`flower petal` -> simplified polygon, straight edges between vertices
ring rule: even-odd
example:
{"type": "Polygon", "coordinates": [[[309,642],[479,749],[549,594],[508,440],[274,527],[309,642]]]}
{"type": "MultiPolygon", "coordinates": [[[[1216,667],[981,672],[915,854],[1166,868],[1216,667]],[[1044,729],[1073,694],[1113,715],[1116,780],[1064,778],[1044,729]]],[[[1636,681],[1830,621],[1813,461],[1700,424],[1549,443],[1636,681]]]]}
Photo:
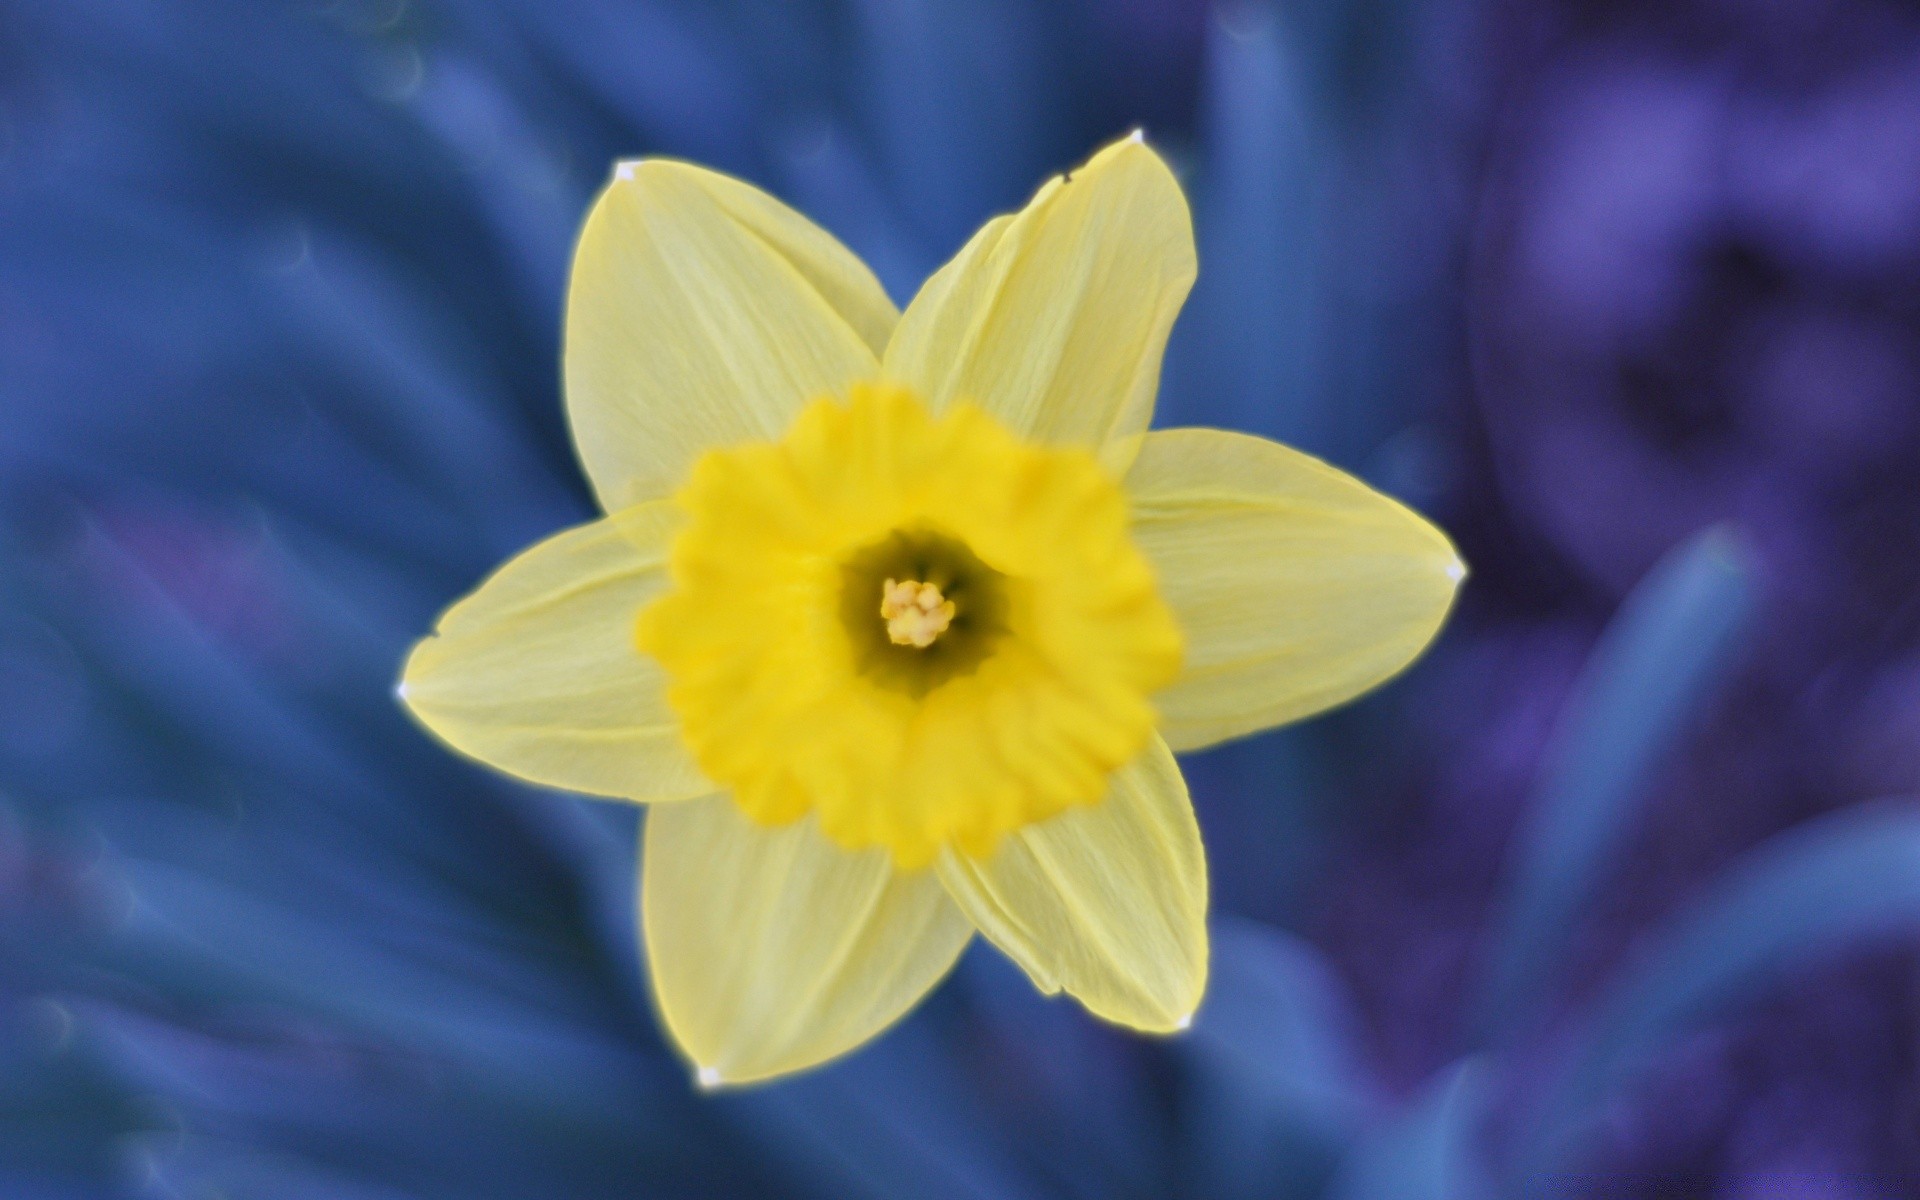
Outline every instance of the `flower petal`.
{"type": "Polygon", "coordinates": [[[635,644],[633,631],[640,608],[668,585],[665,552],[680,516],[664,500],[562,532],[520,554],[442,616],[433,635],[415,645],[403,673],[399,694],[415,716],[451,747],[500,769],[540,784],[649,802],[682,799],[713,791],[685,749],[665,695],[665,675],[635,644]]]}
{"type": "Polygon", "coordinates": [[[724,794],[652,810],[645,823],[641,887],[643,924],[655,995],[665,1022],[707,1086],[749,1082],[817,1065],[860,1046],[909,1010],[952,966],[973,931],[931,871],[897,873],[885,851],[846,852],[826,840],[810,819],[775,828],[755,824],[724,794]]]}
{"type": "Polygon", "coordinates": [[[878,353],[897,318],[881,287],[857,258],[807,220],[747,184],[684,163],[646,160],[622,165],[587,217],[576,251],[567,304],[565,363],[567,405],[576,447],[602,504],[609,511],[666,495],[679,484],[693,458],[707,446],[778,436],[806,400],[843,392],[850,381],[875,375],[878,353]]]}
{"type": "Polygon", "coordinates": [[[1304,717],[1353,698],[1405,668],[1432,639],[1445,618],[1465,569],[1446,535],[1411,510],[1318,460],[1264,439],[1212,430],[1183,429],[1148,434],[1125,482],[1134,499],[1134,538],[1152,561],[1186,638],[1186,661],[1180,678],[1156,696],[1163,734],[1176,750],[1190,750],[1304,717]]]}
{"type": "Polygon", "coordinates": [[[1202,997],[1207,973],[1207,885],[1204,852],[1184,781],[1168,747],[1157,737],[1147,752],[1115,774],[1109,794],[1100,804],[1078,808],[1010,834],[990,857],[978,860],[948,849],[938,862],[941,877],[966,915],[997,946],[1022,966],[1042,991],[1067,990],[1098,1016],[1145,1031],[1165,1032],[1184,1028],[1202,997]]]}
{"type": "Polygon", "coordinates": [[[1098,446],[1145,429],[1151,416],[1165,341],[1197,272],[1190,217],[1179,186],[1163,161],[1138,138],[1128,138],[1104,149],[1078,171],[1046,182],[1022,212],[990,221],[949,263],[928,280],[902,317],[884,356],[887,375],[919,388],[936,410],[966,398],[989,410],[1018,434],[1043,441],[1098,446]]]}

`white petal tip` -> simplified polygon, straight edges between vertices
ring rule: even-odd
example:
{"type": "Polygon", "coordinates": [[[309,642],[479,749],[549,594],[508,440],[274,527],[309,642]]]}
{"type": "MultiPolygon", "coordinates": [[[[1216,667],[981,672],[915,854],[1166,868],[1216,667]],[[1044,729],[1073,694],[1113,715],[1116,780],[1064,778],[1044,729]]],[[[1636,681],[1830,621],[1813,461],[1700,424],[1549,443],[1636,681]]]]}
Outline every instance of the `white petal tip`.
{"type": "Polygon", "coordinates": [[[722,1077],[717,1068],[706,1066],[697,1068],[696,1081],[703,1090],[713,1090],[721,1086],[723,1082],[722,1077]]]}
{"type": "Polygon", "coordinates": [[[1144,127],[1136,127],[1128,136],[1128,140],[1137,144],[1145,144],[1145,138],[1144,127]]]}
{"type": "Polygon", "coordinates": [[[1445,571],[1449,579],[1457,583],[1463,580],[1467,573],[1465,565],[1456,558],[1446,566],[1445,571]]]}
{"type": "Polygon", "coordinates": [[[1175,1024],[1175,1031],[1186,1031],[1191,1027],[1193,1019],[1193,1015],[1189,1013],[1178,1020],[1175,1024]]]}
{"type": "Polygon", "coordinates": [[[400,681],[395,684],[393,691],[395,698],[400,701],[404,702],[407,697],[407,687],[404,681],[400,681]]]}
{"type": "Polygon", "coordinates": [[[621,161],[616,164],[613,174],[616,181],[627,181],[632,179],[639,164],[634,161],[621,161]]]}

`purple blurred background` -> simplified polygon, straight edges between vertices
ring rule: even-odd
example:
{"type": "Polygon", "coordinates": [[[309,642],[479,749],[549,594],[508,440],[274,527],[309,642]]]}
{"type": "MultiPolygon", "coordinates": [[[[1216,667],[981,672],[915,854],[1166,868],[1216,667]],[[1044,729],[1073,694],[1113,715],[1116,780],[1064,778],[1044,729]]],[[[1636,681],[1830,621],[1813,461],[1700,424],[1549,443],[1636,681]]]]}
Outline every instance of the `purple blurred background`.
{"type": "MultiPolygon", "coordinates": [[[[1751,643],[1727,689],[1656,783],[1606,894],[1569,950],[1568,1000],[1589,999],[1640,933],[1760,840],[1823,811],[1920,786],[1920,116],[1920,15],[1910,4],[1729,2],[1487,5],[1476,67],[1458,80],[1461,118],[1444,150],[1455,176],[1432,200],[1455,224],[1458,325],[1447,388],[1447,517],[1476,573],[1447,646],[1401,700],[1424,714],[1416,760],[1371,798],[1375,819],[1350,827],[1330,862],[1314,932],[1350,971],[1388,1073],[1408,1081],[1439,1067],[1486,929],[1484,915],[1544,741],[1595,636],[1622,597],[1667,549],[1704,525],[1735,521],[1756,547],[1763,601],[1751,643]]],[[[1920,982],[1910,950],[1849,952],[1809,965],[1754,1012],[1677,1045],[1640,1102],[1607,1114],[1605,1167],[1639,1176],[1641,1185],[1595,1184],[1603,1195],[1896,1196],[1920,1194],[1920,982]]]]}

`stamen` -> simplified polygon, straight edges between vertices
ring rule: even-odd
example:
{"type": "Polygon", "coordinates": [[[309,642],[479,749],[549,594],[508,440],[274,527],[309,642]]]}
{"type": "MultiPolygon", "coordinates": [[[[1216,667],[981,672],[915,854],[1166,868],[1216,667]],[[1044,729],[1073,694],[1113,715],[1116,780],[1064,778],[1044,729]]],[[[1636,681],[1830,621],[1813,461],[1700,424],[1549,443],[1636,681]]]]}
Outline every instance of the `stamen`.
{"type": "Polygon", "coordinates": [[[956,611],[955,603],[944,598],[937,585],[913,580],[897,581],[888,577],[883,585],[880,615],[887,623],[888,636],[893,644],[926,649],[949,627],[956,611]]]}

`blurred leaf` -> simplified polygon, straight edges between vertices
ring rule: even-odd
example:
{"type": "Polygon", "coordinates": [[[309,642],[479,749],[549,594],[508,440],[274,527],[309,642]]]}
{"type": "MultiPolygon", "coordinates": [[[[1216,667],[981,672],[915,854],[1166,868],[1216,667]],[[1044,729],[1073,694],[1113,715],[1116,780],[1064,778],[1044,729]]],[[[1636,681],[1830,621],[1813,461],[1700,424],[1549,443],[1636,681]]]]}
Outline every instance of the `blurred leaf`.
{"type": "Polygon", "coordinates": [[[930,1039],[919,1017],[850,1058],[771,1088],[722,1095],[715,1101],[751,1132],[754,1140],[796,1174],[816,1181],[834,1197],[870,1196],[875,1200],[909,1196],[919,1200],[967,1200],[984,1196],[1012,1200],[1040,1200],[1043,1195],[1009,1156],[1001,1125],[977,1104],[955,1044],[930,1039]]]}
{"type": "Polygon", "coordinates": [[[1317,353],[1323,302],[1318,292],[1316,197],[1328,164],[1316,141],[1304,81],[1282,22],[1263,4],[1211,22],[1204,115],[1211,156],[1197,187],[1196,228],[1202,271],[1170,354],[1166,424],[1217,424],[1273,436],[1313,453],[1327,453],[1331,436],[1317,353]]]}
{"type": "Polygon", "coordinates": [[[1192,1168],[1209,1197],[1281,1200],[1319,1195],[1349,1143],[1379,1105],[1374,1083],[1362,1069],[1355,1046],[1356,1024],[1349,1002],[1331,969],[1310,945],[1275,929],[1231,917],[1219,917],[1213,926],[1212,971],[1208,994],[1192,1029],[1174,1044],[1186,1064],[1195,1120],[1192,1168]]]}
{"type": "Polygon", "coordinates": [[[927,277],[941,265],[940,254],[910,234],[852,128],[816,115],[782,132],[776,150],[794,206],[841,240],[873,271],[897,306],[904,309],[927,277]]]}
{"type": "Polygon", "coordinates": [[[1406,1109],[1353,1147],[1329,1196],[1334,1200],[1484,1200],[1492,1195],[1477,1143],[1486,1102],[1485,1069],[1481,1061],[1470,1059],[1453,1065],[1406,1109]]]}
{"type": "MultiPolygon", "coordinates": [[[[661,3],[620,3],[615,0],[570,0],[561,19],[547,19],[554,11],[538,4],[500,5],[525,10],[515,25],[569,69],[570,82],[591,86],[601,100],[653,145],[630,145],[624,153],[653,149],[698,160],[731,172],[747,172],[752,164],[756,102],[753,80],[744,72],[712,5],[661,3]]],[[[501,14],[495,13],[475,25],[498,25],[501,14]]]]}
{"type": "Polygon", "coordinates": [[[862,46],[860,81],[868,127],[876,131],[880,159],[901,199],[900,208],[942,260],[957,250],[985,218],[1020,205],[1047,174],[1075,165],[1092,147],[1047,145],[1047,129],[1031,117],[1058,103],[1042,57],[1040,14],[1033,5],[1002,0],[858,0],[851,5],[862,46]]]}
{"type": "Polygon", "coordinates": [[[1554,1174],[1578,1151],[1580,1134],[1595,1104],[1632,1080],[1667,1042],[1819,957],[1856,947],[1864,939],[1900,931],[1920,931],[1920,807],[1891,802],[1864,806],[1817,819],[1771,839],[1718,878],[1703,897],[1657,929],[1598,1007],[1595,1018],[1569,1050],[1564,1068],[1516,1155],[1512,1195],[1529,1199],[1554,1194],[1554,1174]]]}
{"type": "MultiPolygon", "coordinates": [[[[52,1019],[64,1025],[56,1038],[41,1036],[41,1045],[24,1055],[11,1045],[0,1062],[7,1088],[0,1096],[0,1160],[8,1174],[87,1177],[104,1174],[96,1149],[102,1141],[117,1141],[155,1126],[154,1106],[127,1094],[122,1082],[72,1030],[74,1016],[65,1007],[43,997],[22,1008],[32,1019],[52,1019]]],[[[108,1178],[90,1180],[97,1187],[109,1186],[108,1178]]]]}
{"type": "Polygon", "coordinates": [[[1581,909],[1599,886],[1635,821],[1652,773],[1721,683],[1753,610],[1753,555],[1736,531],[1715,527],[1668,554],[1628,598],[1593,654],[1567,703],[1524,828],[1516,840],[1494,957],[1474,1016],[1475,1038],[1482,1046],[1519,1035],[1536,1023],[1549,999],[1549,983],[1581,909]]]}
{"type": "Polygon", "coordinates": [[[572,1026],[486,986],[487,975],[511,980],[512,963],[432,964],[385,950],[365,938],[161,863],[128,861],[119,864],[133,892],[133,910],[110,951],[111,960],[139,970],[177,995],[218,1004],[284,1004],[355,1030],[382,1044],[398,1047],[459,1067],[471,1084],[493,1087],[512,1102],[566,1112],[585,1129],[641,1117],[649,1098],[635,1086],[629,1054],[596,1030],[572,1026]],[[618,1095],[629,1108],[625,1115],[608,1112],[600,1101],[618,1095]]]}

